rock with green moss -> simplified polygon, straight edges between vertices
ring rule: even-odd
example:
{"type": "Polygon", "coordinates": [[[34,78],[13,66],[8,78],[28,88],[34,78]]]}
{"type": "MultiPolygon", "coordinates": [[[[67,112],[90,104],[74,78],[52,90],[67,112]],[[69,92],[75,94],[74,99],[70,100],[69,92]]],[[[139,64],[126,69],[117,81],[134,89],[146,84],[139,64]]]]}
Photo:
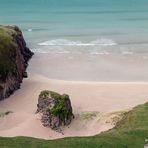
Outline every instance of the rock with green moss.
{"type": "Polygon", "coordinates": [[[1,26],[0,24],[0,100],[8,97],[16,90],[20,88],[20,83],[21,83],[23,78],[26,77],[27,77],[26,68],[27,68],[29,59],[32,57],[33,53],[26,47],[26,43],[24,39],[21,31],[18,27],[14,26],[1,26]]]}
{"type": "Polygon", "coordinates": [[[74,117],[72,110],[71,102],[68,95],[65,94],[61,95],[57,93],[52,91],[45,90],[41,92],[38,99],[37,109],[37,113],[38,112],[42,113],[42,118],[41,120],[44,126],[49,127],[55,130],[59,130],[61,126],[65,126],[69,125],[74,117]]]}

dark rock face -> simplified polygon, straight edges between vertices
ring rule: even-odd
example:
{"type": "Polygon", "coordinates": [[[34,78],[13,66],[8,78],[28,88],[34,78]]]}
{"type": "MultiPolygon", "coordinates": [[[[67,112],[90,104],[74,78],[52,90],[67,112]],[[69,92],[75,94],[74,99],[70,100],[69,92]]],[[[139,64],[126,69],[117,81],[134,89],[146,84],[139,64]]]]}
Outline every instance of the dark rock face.
{"type": "Polygon", "coordinates": [[[24,77],[27,77],[26,68],[27,68],[29,59],[32,57],[33,53],[26,47],[26,43],[23,37],[22,33],[18,27],[14,26],[10,26],[4,27],[5,26],[0,26],[0,31],[2,32],[3,30],[3,34],[1,34],[0,35],[0,78],[0,100],[1,100],[8,97],[16,90],[20,88],[20,84],[21,84],[24,77]],[[3,36],[4,33],[5,34],[4,37],[3,36]]]}
{"type": "Polygon", "coordinates": [[[73,112],[72,114],[72,109],[71,102],[68,95],[61,95],[55,92],[45,90],[40,93],[38,100],[37,108],[37,112],[39,112],[43,115],[42,116],[41,120],[43,124],[43,126],[48,127],[49,127],[55,130],[60,131],[60,127],[69,125],[74,117],[73,112]]]}

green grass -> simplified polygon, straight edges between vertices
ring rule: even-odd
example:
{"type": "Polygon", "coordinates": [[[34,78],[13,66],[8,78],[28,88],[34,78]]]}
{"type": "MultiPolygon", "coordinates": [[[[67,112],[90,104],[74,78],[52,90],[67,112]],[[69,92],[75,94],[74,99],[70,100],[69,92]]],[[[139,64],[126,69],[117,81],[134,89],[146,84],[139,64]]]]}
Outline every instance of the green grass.
{"type": "Polygon", "coordinates": [[[7,111],[5,112],[0,112],[0,118],[10,114],[10,113],[14,113],[11,111],[7,111]]]}
{"type": "Polygon", "coordinates": [[[102,133],[102,134],[90,137],[83,137],[67,138],[55,140],[45,140],[30,138],[25,137],[5,138],[0,138],[0,148],[51,148],[144,148],[144,144],[146,144],[145,140],[148,139],[148,103],[145,104],[137,107],[136,107],[131,111],[125,114],[124,119],[119,122],[115,128],[107,132],[102,133]]]}
{"type": "Polygon", "coordinates": [[[49,97],[50,97],[57,100],[60,99],[61,99],[62,95],[59,94],[59,93],[52,91],[47,90],[43,90],[42,92],[41,90],[39,97],[43,98],[44,99],[48,98],[49,97]]]}
{"type": "Polygon", "coordinates": [[[41,90],[39,97],[43,98],[44,99],[49,97],[50,93],[51,92],[47,90],[43,90],[42,92],[41,90]]]}
{"type": "Polygon", "coordinates": [[[14,72],[16,67],[15,64],[15,58],[12,57],[15,57],[15,50],[17,45],[15,43],[13,39],[13,35],[14,37],[17,33],[14,29],[13,27],[7,26],[0,26],[0,75],[1,77],[5,77],[9,72],[14,72]]]}
{"type": "Polygon", "coordinates": [[[91,120],[96,117],[99,113],[97,112],[82,112],[82,114],[80,116],[81,119],[84,120],[91,120]]]}

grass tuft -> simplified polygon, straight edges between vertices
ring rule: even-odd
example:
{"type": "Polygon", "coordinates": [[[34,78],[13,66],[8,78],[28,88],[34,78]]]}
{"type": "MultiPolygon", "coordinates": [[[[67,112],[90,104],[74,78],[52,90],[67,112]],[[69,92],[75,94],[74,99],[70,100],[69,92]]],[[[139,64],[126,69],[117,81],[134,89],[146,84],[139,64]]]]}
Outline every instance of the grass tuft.
{"type": "Polygon", "coordinates": [[[5,112],[0,112],[0,118],[10,114],[10,113],[14,113],[11,111],[7,111],[5,112]]]}
{"type": "Polygon", "coordinates": [[[91,120],[95,118],[95,116],[96,118],[99,113],[97,112],[82,112],[80,116],[81,119],[84,120],[91,120]]]}

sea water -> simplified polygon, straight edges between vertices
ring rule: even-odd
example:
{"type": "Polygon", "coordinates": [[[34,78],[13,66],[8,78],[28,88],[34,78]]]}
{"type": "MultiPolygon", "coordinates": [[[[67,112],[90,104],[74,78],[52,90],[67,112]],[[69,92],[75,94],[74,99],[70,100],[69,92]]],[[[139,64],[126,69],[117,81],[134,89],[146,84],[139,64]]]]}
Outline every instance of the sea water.
{"type": "MultiPolygon", "coordinates": [[[[22,30],[28,45],[37,55],[39,54],[43,56],[51,56],[51,59],[60,59],[54,61],[54,68],[49,64],[50,73],[46,72],[46,76],[53,78],[64,79],[89,80],[99,80],[108,81],[112,80],[117,81],[148,81],[148,67],[146,66],[148,63],[148,0],[0,0],[0,24],[9,25],[18,25],[22,30]],[[62,58],[68,58],[62,66],[62,58]],[[64,69],[63,67],[72,67],[69,69],[64,69]],[[79,74],[74,74],[76,70],[79,74]]],[[[41,71],[36,69],[37,72],[41,71]]]]}

